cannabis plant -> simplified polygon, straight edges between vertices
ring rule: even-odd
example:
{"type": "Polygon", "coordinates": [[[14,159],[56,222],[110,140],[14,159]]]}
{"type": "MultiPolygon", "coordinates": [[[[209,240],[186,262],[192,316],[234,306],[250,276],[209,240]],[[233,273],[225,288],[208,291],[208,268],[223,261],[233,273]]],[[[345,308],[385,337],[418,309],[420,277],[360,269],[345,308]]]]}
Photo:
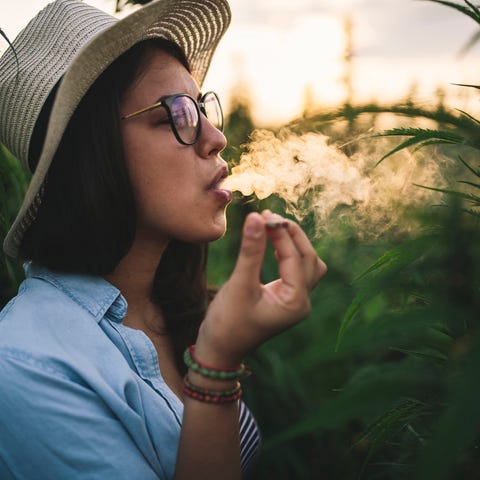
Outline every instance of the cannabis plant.
{"type": "MultiPolygon", "coordinates": [[[[379,136],[402,137],[401,143],[382,157],[379,163],[403,149],[412,147],[413,151],[432,146],[447,146],[442,152],[454,158],[463,169],[463,176],[457,179],[457,187],[439,188],[433,185],[417,185],[444,194],[444,202],[426,216],[423,232],[415,238],[386,253],[358,278],[362,284],[342,321],[338,340],[340,344],[349,324],[362,306],[376,295],[401,292],[402,300],[389,315],[389,321],[415,321],[427,326],[423,338],[408,347],[402,346],[400,340],[395,348],[401,355],[396,364],[415,367],[410,376],[415,377],[428,366],[434,366],[425,382],[425,391],[413,392],[406,388],[392,408],[382,413],[365,431],[358,441],[370,445],[363,470],[379,451],[391,478],[439,479],[444,478],[475,478],[480,466],[480,458],[477,452],[480,445],[480,412],[478,408],[480,397],[477,375],[480,364],[480,121],[466,112],[459,111],[464,128],[448,129],[398,128],[383,131],[379,136]],[[470,161],[464,159],[464,153],[469,155],[470,161]],[[391,442],[396,442],[396,448],[391,448],[391,442]],[[399,476],[391,475],[396,470],[399,476]]],[[[471,17],[480,25],[480,9],[466,0],[465,6],[447,1],[429,0],[455,9],[471,17]]],[[[479,85],[461,85],[466,88],[480,89],[479,85]]]]}

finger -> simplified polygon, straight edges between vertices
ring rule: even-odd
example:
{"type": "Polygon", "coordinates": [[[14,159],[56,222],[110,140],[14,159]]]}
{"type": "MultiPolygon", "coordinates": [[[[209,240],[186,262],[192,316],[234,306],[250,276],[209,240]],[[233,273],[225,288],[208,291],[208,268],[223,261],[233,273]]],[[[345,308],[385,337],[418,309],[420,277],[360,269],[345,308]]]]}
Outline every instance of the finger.
{"type": "MultiPolygon", "coordinates": [[[[305,283],[311,291],[327,272],[327,266],[318,256],[309,239],[301,227],[296,223],[286,219],[277,214],[275,214],[268,210],[263,210],[262,215],[265,219],[270,235],[275,230],[281,227],[287,227],[290,236],[301,259],[305,279],[305,283]]],[[[276,250],[275,255],[278,261],[281,258],[276,250]]]]}
{"type": "Polygon", "coordinates": [[[266,236],[264,220],[259,213],[250,213],[246,218],[243,229],[242,240],[238,259],[231,278],[234,282],[239,283],[238,287],[251,289],[251,287],[257,288],[260,281],[260,274],[266,247],[266,236]]]}
{"type": "Polygon", "coordinates": [[[307,278],[307,283],[312,289],[327,272],[327,266],[319,257],[313,246],[302,228],[297,224],[295,222],[289,221],[288,231],[302,259],[304,265],[307,278]]]}
{"type": "Polygon", "coordinates": [[[288,231],[289,224],[283,218],[281,222],[275,215],[275,226],[268,228],[269,221],[266,222],[267,228],[267,234],[275,251],[275,256],[278,261],[280,278],[288,284],[297,288],[305,286],[305,277],[302,264],[301,257],[288,231]]]}

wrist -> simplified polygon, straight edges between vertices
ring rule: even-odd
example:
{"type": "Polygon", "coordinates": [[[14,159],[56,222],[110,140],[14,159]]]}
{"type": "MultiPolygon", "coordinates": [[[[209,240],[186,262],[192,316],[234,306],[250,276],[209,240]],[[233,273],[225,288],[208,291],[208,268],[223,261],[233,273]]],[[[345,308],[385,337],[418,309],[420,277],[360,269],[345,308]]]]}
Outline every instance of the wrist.
{"type": "Polygon", "coordinates": [[[242,391],[239,379],[242,378],[245,372],[245,366],[243,363],[231,368],[220,368],[203,362],[198,359],[195,354],[195,345],[192,345],[184,351],[184,359],[185,363],[189,369],[187,374],[184,378],[183,392],[186,396],[198,401],[217,405],[235,402],[242,396],[242,391]]]}
{"type": "Polygon", "coordinates": [[[195,357],[202,363],[213,366],[220,369],[228,369],[237,368],[242,362],[244,358],[243,354],[236,352],[230,346],[224,345],[224,342],[215,339],[214,336],[206,334],[202,328],[203,324],[202,323],[195,345],[195,357]]]}
{"type": "MultiPolygon", "coordinates": [[[[202,359],[198,358],[196,345],[192,345],[184,351],[184,362],[188,368],[188,372],[186,379],[203,388],[214,388],[227,389],[231,388],[238,383],[238,381],[248,375],[244,363],[239,363],[231,367],[221,366],[217,366],[221,363],[214,364],[212,363],[216,357],[211,355],[207,357],[210,357],[209,363],[202,359]]],[[[221,362],[224,366],[226,362],[221,362]]]]}
{"type": "MultiPolygon", "coordinates": [[[[235,375],[241,376],[243,367],[242,359],[238,359],[234,356],[225,355],[220,353],[216,350],[206,348],[201,345],[195,344],[187,348],[186,357],[199,367],[203,367],[209,371],[204,373],[208,376],[214,377],[218,373],[219,378],[229,378],[235,375]]],[[[196,365],[193,365],[193,369],[197,371],[196,365]]]]}

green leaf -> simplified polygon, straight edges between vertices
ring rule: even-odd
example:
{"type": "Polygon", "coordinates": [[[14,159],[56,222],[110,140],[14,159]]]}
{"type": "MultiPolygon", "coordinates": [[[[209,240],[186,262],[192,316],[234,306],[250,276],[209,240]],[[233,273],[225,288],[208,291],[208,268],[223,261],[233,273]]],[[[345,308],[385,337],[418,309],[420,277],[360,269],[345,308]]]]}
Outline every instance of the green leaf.
{"type": "Polygon", "coordinates": [[[439,130],[416,128],[394,128],[385,131],[379,134],[375,134],[372,136],[412,136],[417,137],[424,140],[431,138],[436,138],[449,139],[453,141],[460,140],[464,138],[451,131],[439,130]]]}
{"type": "Polygon", "coordinates": [[[470,1],[468,0],[464,0],[466,4],[470,6],[470,7],[477,15],[480,19],[480,9],[476,6],[470,1]]]}
{"type": "Polygon", "coordinates": [[[388,410],[378,418],[371,424],[360,438],[355,445],[365,442],[370,442],[370,447],[358,478],[361,478],[366,467],[371,458],[379,448],[383,446],[386,442],[401,430],[408,426],[411,422],[427,413],[429,409],[425,403],[412,398],[407,398],[399,402],[392,408],[388,410]]]}
{"type": "Polygon", "coordinates": [[[387,279],[398,274],[404,268],[410,264],[430,249],[436,244],[436,235],[426,235],[415,239],[389,251],[386,253],[357,278],[357,281],[365,276],[373,274],[361,289],[351,303],[346,313],[341,322],[337,338],[335,350],[337,351],[341,342],[342,338],[347,327],[359,310],[363,303],[374,296],[383,289],[387,279]]]}
{"type": "MultiPolygon", "coordinates": [[[[480,120],[474,117],[470,114],[460,109],[455,109],[459,112],[471,120],[475,123],[480,124],[480,120]]],[[[476,88],[480,88],[480,86],[466,85],[461,85],[462,86],[468,86],[476,88]]],[[[460,85],[460,84],[454,84],[456,85],[460,85]]]]}
{"type": "Polygon", "coordinates": [[[441,143],[458,144],[474,146],[469,140],[453,132],[448,131],[414,128],[397,128],[388,130],[381,133],[372,135],[372,137],[405,136],[413,137],[406,140],[383,156],[377,163],[377,165],[390,156],[397,152],[413,145],[420,144],[417,150],[424,146],[436,143],[440,144],[441,143]]]}
{"type": "Polygon", "coordinates": [[[480,220],[480,211],[478,211],[470,209],[466,209],[462,208],[461,211],[465,213],[479,218],[480,220]]]}
{"type": "Polygon", "coordinates": [[[475,188],[480,189],[480,184],[478,184],[468,181],[461,180],[457,182],[459,183],[471,186],[475,188]]]}
{"type": "Polygon", "coordinates": [[[1,36],[5,39],[9,46],[12,50],[16,63],[17,67],[17,70],[16,77],[18,81],[19,67],[19,62],[16,51],[9,39],[2,29],[0,27],[0,36],[1,36]]]}
{"type": "Polygon", "coordinates": [[[454,196],[458,198],[461,198],[480,205],[480,196],[465,193],[454,190],[432,187],[416,184],[414,184],[414,185],[428,190],[435,191],[454,196]]]}
{"type": "Polygon", "coordinates": [[[458,143],[450,140],[434,139],[430,139],[432,140],[428,140],[421,143],[413,149],[413,153],[414,153],[423,148],[430,145],[449,144],[454,144],[458,143]]]}
{"type": "Polygon", "coordinates": [[[264,446],[265,450],[275,448],[284,443],[322,429],[335,429],[352,419],[356,419],[373,414],[377,417],[379,411],[385,411],[401,397],[413,397],[412,392],[420,390],[427,391],[431,388],[435,388],[437,379],[433,378],[431,369],[416,362],[396,362],[366,366],[356,371],[346,384],[333,398],[329,399],[312,411],[305,415],[303,419],[274,435],[265,442],[264,446]]]}
{"type": "Polygon", "coordinates": [[[472,167],[460,156],[458,157],[460,161],[469,171],[475,175],[475,176],[480,177],[480,170],[476,170],[472,167]]]}
{"type": "Polygon", "coordinates": [[[432,436],[419,463],[415,476],[416,480],[433,479],[440,480],[447,477],[453,466],[462,456],[467,448],[477,439],[480,426],[480,410],[478,406],[480,399],[480,382],[478,382],[478,369],[480,365],[480,344],[477,338],[477,344],[468,352],[462,369],[456,374],[456,382],[452,391],[452,398],[449,406],[439,419],[432,436]]]}
{"type": "Polygon", "coordinates": [[[465,2],[470,8],[465,7],[456,3],[444,0],[426,0],[453,8],[470,17],[478,23],[480,23],[480,13],[478,9],[472,4],[468,0],[464,0],[465,2]]]}
{"type": "MultiPolygon", "coordinates": [[[[469,88],[480,89],[480,85],[469,84],[455,83],[451,83],[451,85],[465,87],[469,88]]],[[[463,111],[458,109],[455,110],[459,111],[463,113],[463,111]]]]}
{"type": "Polygon", "coordinates": [[[435,349],[417,350],[412,350],[401,348],[396,347],[391,349],[393,350],[404,353],[408,355],[416,357],[422,359],[428,359],[437,361],[444,362],[448,359],[448,356],[441,352],[435,349]]]}

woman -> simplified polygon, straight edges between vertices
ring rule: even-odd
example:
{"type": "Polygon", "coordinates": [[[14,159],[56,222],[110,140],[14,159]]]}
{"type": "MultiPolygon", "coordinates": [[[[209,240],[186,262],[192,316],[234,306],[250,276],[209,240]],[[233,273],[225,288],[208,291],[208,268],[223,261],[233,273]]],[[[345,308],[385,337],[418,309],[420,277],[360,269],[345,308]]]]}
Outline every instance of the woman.
{"type": "Polygon", "coordinates": [[[205,283],[205,245],[225,234],[225,210],[232,194],[220,186],[228,170],[220,155],[226,144],[220,103],[214,92],[199,92],[214,50],[231,17],[225,0],[158,0],[119,21],[78,0],[55,0],[32,20],[0,61],[0,140],[34,173],[22,208],[4,243],[7,255],[26,259],[26,280],[0,315],[0,479],[86,478],[103,479],[237,479],[246,473],[259,445],[253,419],[241,401],[242,359],[258,345],[302,320],[309,313],[309,294],[327,270],[299,226],[268,211],[250,214],[245,221],[241,250],[233,274],[211,302],[205,283]],[[277,253],[280,279],[268,285],[260,285],[259,275],[268,236],[277,253]]]}

